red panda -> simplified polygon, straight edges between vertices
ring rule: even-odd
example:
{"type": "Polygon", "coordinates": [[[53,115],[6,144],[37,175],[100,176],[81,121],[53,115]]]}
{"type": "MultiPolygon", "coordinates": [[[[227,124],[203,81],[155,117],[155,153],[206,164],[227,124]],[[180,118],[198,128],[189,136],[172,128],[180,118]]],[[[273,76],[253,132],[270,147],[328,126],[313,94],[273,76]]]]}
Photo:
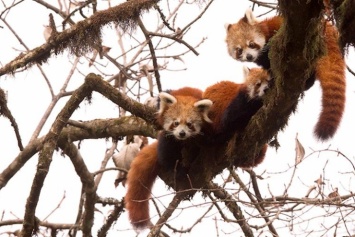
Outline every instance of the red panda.
{"type": "MultiPolygon", "coordinates": [[[[133,161],[127,176],[127,183],[128,187],[125,199],[125,204],[128,211],[130,220],[133,226],[137,229],[141,229],[151,226],[149,215],[149,199],[153,183],[157,177],[159,167],[163,167],[172,171],[178,161],[181,157],[181,149],[197,136],[201,135],[201,131],[204,125],[211,122],[207,115],[209,110],[213,102],[207,99],[202,99],[202,91],[198,89],[187,87],[176,90],[173,90],[168,93],[162,91],[159,95],[159,109],[157,117],[158,122],[163,128],[158,137],[158,141],[142,149],[133,161]]],[[[183,172],[183,167],[179,164],[178,172],[183,172]]]]}
{"type": "MultiPolygon", "coordinates": [[[[345,90],[346,86],[345,79],[345,64],[341,49],[338,44],[338,33],[335,27],[327,22],[325,29],[324,35],[327,52],[324,56],[320,57],[316,63],[315,73],[306,81],[305,88],[307,91],[313,84],[316,77],[319,81],[323,92],[322,101],[322,110],[315,128],[314,133],[319,140],[324,141],[333,137],[341,121],[345,105],[345,90]]],[[[230,24],[226,26],[227,31],[226,42],[229,55],[235,59],[241,61],[245,61],[254,62],[268,70],[270,69],[270,61],[268,57],[269,45],[269,41],[281,26],[283,19],[281,16],[276,16],[259,21],[254,17],[252,11],[248,8],[244,17],[234,24],[230,24]]]]}
{"type": "MultiPolygon", "coordinates": [[[[202,97],[212,100],[213,104],[209,112],[209,117],[212,121],[214,141],[221,142],[227,141],[237,132],[241,132],[247,125],[252,116],[262,107],[263,103],[261,98],[264,94],[269,85],[271,78],[268,72],[261,68],[253,68],[249,70],[247,67],[244,67],[244,73],[245,83],[239,84],[229,81],[221,81],[207,88],[202,97]]],[[[236,160],[234,165],[241,167],[252,167],[256,166],[262,162],[266,153],[267,145],[265,145],[261,152],[253,160],[248,162],[241,159],[236,160]]]]}
{"type": "Polygon", "coordinates": [[[212,122],[207,115],[212,105],[212,101],[207,99],[202,99],[202,91],[194,88],[186,87],[178,90],[170,91],[170,93],[163,92],[159,93],[160,103],[158,114],[158,121],[163,128],[158,137],[158,163],[168,169],[173,170],[178,164],[178,175],[184,175],[182,165],[177,163],[181,158],[181,151],[184,146],[191,145],[193,139],[195,139],[202,135],[203,128],[212,122]]]}
{"type": "MultiPolygon", "coordinates": [[[[249,69],[245,66],[243,69],[244,74],[245,82],[241,84],[239,84],[229,81],[222,81],[215,84],[207,88],[203,94],[203,98],[210,99],[213,103],[208,115],[213,122],[213,128],[215,133],[221,128],[223,115],[224,113],[228,113],[227,107],[234,99],[238,101],[243,94],[246,100],[244,100],[245,106],[250,106],[246,103],[252,100],[249,99],[259,99],[261,102],[261,97],[269,86],[269,82],[271,79],[269,73],[265,70],[261,68],[255,68],[249,69]]],[[[234,105],[235,111],[242,112],[242,111],[234,105]]],[[[231,117],[234,114],[229,113],[231,117]]],[[[236,112],[234,116],[238,116],[236,112]]],[[[249,121],[250,117],[246,119],[249,121]]],[[[246,107],[244,110],[248,110],[246,107]]],[[[254,114],[257,111],[253,111],[254,114]]],[[[225,121],[222,123],[225,124],[225,121]]]]}
{"type": "MultiPolygon", "coordinates": [[[[125,198],[125,204],[128,211],[130,220],[132,224],[136,229],[149,228],[152,224],[149,217],[149,199],[151,195],[151,190],[154,182],[157,177],[159,169],[163,167],[169,169],[174,173],[177,164],[183,175],[186,168],[176,162],[182,157],[181,150],[183,146],[193,146],[197,136],[201,137],[218,135],[218,133],[227,133],[227,129],[242,130],[241,126],[235,126],[231,123],[242,123],[246,125],[253,114],[262,106],[262,102],[260,98],[263,94],[268,84],[269,77],[266,71],[261,69],[252,69],[247,75],[246,84],[239,84],[227,82],[220,82],[206,89],[202,97],[201,90],[190,88],[184,88],[166,93],[160,93],[160,103],[158,115],[158,120],[164,129],[160,134],[157,142],[147,146],[142,149],[132,163],[127,176],[127,184],[128,188],[125,198]],[[208,126],[211,122],[220,124],[213,126],[208,126]],[[224,122],[229,126],[221,126],[224,122]],[[237,110],[251,110],[249,111],[239,111],[237,110]],[[232,104],[236,108],[231,108],[232,104]],[[228,122],[230,117],[232,122],[228,122]],[[216,130],[209,131],[215,128],[216,130]],[[254,99],[256,103],[253,104],[254,99]]],[[[253,162],[239,161],[235,164],[242,167],[248,167],[257,165],[263,160],[266,150],[266,145],[253,162]]],[[[225,141],[234,134],[230,133],[230,135],[220,137],[225,141]]],[[[220,147],[223,142],[219,141],[216,145],[220,147]]]]}

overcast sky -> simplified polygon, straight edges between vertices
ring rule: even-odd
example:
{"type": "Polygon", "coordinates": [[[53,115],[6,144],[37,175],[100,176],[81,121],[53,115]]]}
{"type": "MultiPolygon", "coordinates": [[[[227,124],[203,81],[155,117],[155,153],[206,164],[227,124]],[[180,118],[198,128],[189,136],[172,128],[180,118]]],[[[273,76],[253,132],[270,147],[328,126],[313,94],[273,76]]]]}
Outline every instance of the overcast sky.
{"type": "MultiPolygon", "coordinates": [[[[250,5],[247,0],[216,0],[199,22],[195,24],[185,37],[192,45],[203,37],[207,38],[206,42],[198,49],[199,57],[189,53],[184,59],[185,64],[177,62],[173,65],[177,68],[187,67],[186,71],[162,74],[162,84],[164,89],[177,88],[184,86],[198,87],[202,89],[220,80],[240,81],[242,77],[242,63],[233,60],[226,52],[224,23],[233,23],[243,16],[244,12],[250,5]]],[[[259,173],[266,171],[267,180],[261,181],[263,194],[267,195],[269,191],[276,195],[280,195],[290,176],[286,175],[281,177],[272,173],[286,170],[294,164],[295,137],[298,132],[299,141],[305,146],[307,156],[314,150],[320,150],[328,148],[341,151],[350,158],[354,159],[354,144],[353,139],[355,131],[355,113],[354,104],[355,78],[347,72],[347,103],[342,123],[334,139],[326,143],[318,143],[313,136],[313,128],[317,121],[320,110],[321,95],[318,83],[306,92],[298,107],[297,113],[291,116],[289,123],[284,132],[280,132],[278,138],[281,146],[278,151],[269,148],[266,159],[255,171],[259,173]]],[[[0,81],[0,87],[8,91],[9,106],[18,122],[25,146],[48,105],[48,91],[35,89],[46,85],[34,66],[23,73],[16,74],[14,78],[9,76],[2,77],[0,81]],[[30,108],[36,111],[31,113],[26,112],[30,108]]],[[[75,173],[69,159],[58,156],[53,162],[41,196],[44,201],[40,201],[36,215],[44,218],[58,203],[65,191],[67,202],[63,202],[63,207],[52,216],[51,221],[71,222],[75,219],[67,219],[63,221],[62,217],[67,210],[76,210],[77,204],[68,200],[78,200],[80,182],[75,173]],[[56,185],[49,185],[52,181],[56,185]],[[58,178],[62,181],[57,182],[58,178]]],[[[339,174],[348,170],[349,163],[332,152],[318,154],[313,154],[297,168],[302,171],[297,173],[300,182],[289,190],[289,194],[297,196],[299,192],[306,193],[308,186],[322,174],[326,165],[327,177],[329,181],[326,188],[330,192],[332,187],[338,187],[341,195],[355,188],[354,183],[350,177],[339,174]]],[[[32,1],[26,1],[11,11],[7,20],[25,41],[31,49],[44,43],[43,34],[43,27],[48,21],[48,12],[42,7],[36,8],[32,1]],[[26,19],[17,17],[26,14],[26,19]]],[[[11,217],[10,211],[19,218],[23,218],[23,208],[32,183],[32,178],[35,171],[37,159],[31,159],[20,173],[16,175],[0,193],[0,212],[5,211],[7,218],[11,217]]],[[[14,133],[7,119],[0,117],[1,140],[0,145],[0,170],[4,169],[14,158],[18,153],[14,133]]],[[[105,150],[110,144],[103,142],[98,144],[91,141],[84,141],[82,151],[90,169],[94,171],[98,169],[105,150]],[[95,149],[88,149],[94,145],[95,149]]],[[[0,53],[0,61],[3,66],[19,54],[12,48],[23,49],[6,29],[0,29],[1,36],[0,53]]],[[[65,78],[68,72],[66,57],[60,55],[56,58],[50,58],[49,64],[53,63],[57,64],[57,70],[47,71],[49,77],[55,82],[54,78],[65,78]]],[[[97,107],[82,105],[80,111],[74,115],[84,120],[113,116],[111,112],[103,111],[98,114],[97,107]]],[[[123,188],[113,189],[113,179],[115,174],[104,176],[107,187],[100,187],[99,195],[119,198],[124,192],[123,188]]],[[[199,10],[195,5],[184,12],[180,12],[177,19],[183,27],[184,21],[188,22],[199,10]]],[[[197,226],[194,233],[200,233],[204,231],[211,234],[215,227],[207,222],[197,226]]],[[[117,40],[114,35],[107,34],[103,44],[110,46],[116,44],[117,40]]],[[[354,50],[350,49],[347,63],[355,71],[354,56],[354,50]]],[[[130,229],[128,222],[121,222],[114,227],[120,230],[130,229]]],[[[166,188],[158,181],[153,191],[156,195],[166,188]]],[[[226,224],[226,231],[233,231],[234,227],[230,224],[226,224]]],[[[177,221],[184,220],[184,213],[177,217],[177,221]]],[[[46,133],[51,124],[48,123],[42,134],[46,133]]],[[[172,194],[164,198],[168,203],[171,198],[172,194]]],[[[58,90],[61,85],[62,80],[54,87],[58,90]]],[[[192,203],[202,202],[199,198],[192,201],[192,203]]],[[[128,231],[129,236],[134,236],[133,231],[128,231]]],[[[202,210],[195,209],[197,214],[204,211],[202,210]]],[[[64,104],[59,102],[58,109],[64,104]]],[[[179,215],[178,209],[174,215],[179,215]]],[[[128,218],[119,218],[123,221],[128,218]]],[[[257,13],[263,13],[261,9],[257,13]]],[[[58,1],[47,1],[54,3],[58,1]]],[[[112,105],[111,109],[116,107],[112,105]]]]}

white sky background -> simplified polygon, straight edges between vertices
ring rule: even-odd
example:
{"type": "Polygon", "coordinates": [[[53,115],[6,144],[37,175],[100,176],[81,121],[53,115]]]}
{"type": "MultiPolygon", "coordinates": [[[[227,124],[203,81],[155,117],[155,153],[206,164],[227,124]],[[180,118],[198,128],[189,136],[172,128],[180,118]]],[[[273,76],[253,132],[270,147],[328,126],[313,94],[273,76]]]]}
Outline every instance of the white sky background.
{"type": "MultiPolygon", "coordinates": [[[[292,169],[285,173],[277,174],[294,165],[295,138],[296,134],[306,150],[307,159],[298,166],[295,178],[297,183],[289,189],[289,196],[302,196],[320,175],[325,172],[326,177],[325,193],[331,192],[333,187],[338,187],[341,196],[354,189],[353,170],[349,162],[334,152],[324,152],[311,155],[312,151],[327,149],[339,150],[353,161],[354,157],[353,140],[355,115],[354,103],[355,77],[347,73],[347,103],[342,123],[334,139],[326,143],[318,143],[313,136],[313,128],[317,121],[320,110],[321,93],[317,82],[307,93],[299,104],[297,113],[292,116],[284,132],[279,134],[278,139],[281,146],[277,152],[273,149],[269,149],[265,161],[254,171],[259,174],[265,171],[264,180],[259,182],[263,196],[281,195],[290,178],[292,169]]],[[[249,5],[249,1],[216,0],[201,19],[196,23],[184,38],[191,46],[200,41],[202,37],[207,37],[205,43],[196,50],[201,54],[197,57],[191,53],[184,57],[185,64],[178,61],[169,66],[177,69],[187,67],[186,71],[168,73],[161,72],[163,89],[191,86],[203,89],[209,85],[221,80],[241,81],[242,77],[242,63],[235,61],[228,55],[224,41],[225,35],[224,24],[237,21],[249,5]]],[[[0,87],[8,92],[9,106],[19,126],[24,145],[26,145],[50,101],[47,85],[35,66],[23,73],[19,73],[14,76],[1,76],[0,87]],[[36,112],[28,113],[29,109],[36,112]]],[[[66,223],[74,222],[75,214],[69,217],[64,215],[77,209],[77,203],[80,190],[80,182],[69,159],[56,155],[54,158],[42,192],[36,215],[41,219],[57,206],[65,191],[66,197],[61,207],[48,220],[52,222],[58,221],[66,223]]],[[[48,11],[31,1],[25,1],[10,12],[7,20],[27,45],[31,49],[44,43],[43,32],[43,25],[48,23],[48,11]],[[26,14],[26,20],[17,17],[26,14]]],[[[38,157],[33,157],[26,165],[0,192],[0,212],[5,212],[5,219],[23,218],[24,207],[31,185],[38,157]]],[[[13,130],[8,120],[0,116],[0,172],[10,163],[19,152],[13,130]]],[[[75,119],[87,120],[117,116],[116,106],[107,102],[102,96],[95,96],[93,105],[83,104],[74,115],[75,119]],[[99,101],[103,101],[104,107],[99,101]]],[[[52,58],[43,67],[54,88],[56,94],[70,71],[67,55],[63,54],[52,58]]],[[[110,147],[110,142],[83,141],[81,151],[90,171],[97,171],[106,148],[110,147]]],[[[24,49],[8,31],[5,26],[0,32],[1,41],[0,48],[0,62],[3,66],[19,54],[12,49],[24,49]]],[[[125,191],[122,187],[115,189],[112,182],[117,173],[111,172],[104,176],[103,183],[98,191],[100,196],[121,198],[125,191]]],[[[199,208],[194,207],[179,214],[180,209],[176,211],[171,219],[174,226],[189,227],[192,223],[191,215],[203,213],[207,206],[199,208]]],[[[187,236],[216,235],[215,223],[212,218],[206,218],[187,236]]],[[[120,234],[134,237],[125,212],[118,222],[109,236],[120,234]]],[[[179,12],[177,20],[182,26],[194,18],[199,12],[198,6],[192,5],[179,12]]],[[[104,31],[106,36],[103,44],[109,46],[117,46],[117,35],[109,31],[104,31]]],[[[231,233],[240,227],[235,224],[222,224],[222,220],[217,213],[217,221],[226,233],[231,233]]],[[[167,189],[159,179],[153,190],[154,194],[159,197],[167,189]]],[[[71,80],[69,89],[74,89],[83,82],[84,76],[76,73],[75,80],[71,80]]],[[[350,49],[347,64],[354,70],[354,50],[350,49]]],[[[184,207],[205,202],[196,195],[192,202],[183,202],[184,207]]],[[[41,134],[46,134],[57,113],[53,113],[41,134]]],[[[163,199],[166,206],[174,195],[170,194],[163,199]]],[[[55,107],[58,112],[64,104],[64,99],[55,107]]],[[[301,229],[293,231],[294,236],[301,236],[301,229]]],[[[95,216],[101,226],[100,213],[95,216]]],[[[98,206],[105,214],[109,209],[98,206]]],[[[260,7],[255,14],[264,13],[260,7]]],[[[220,236],[231,236],[220,231],[220,236]]],[[[0,234],[5,229],[0,227],[0,234]]],[[[238,173],[243,177],[243,171],[238,173]]],[[[107,7],[105,2],[102,7],[107,7]]]]}

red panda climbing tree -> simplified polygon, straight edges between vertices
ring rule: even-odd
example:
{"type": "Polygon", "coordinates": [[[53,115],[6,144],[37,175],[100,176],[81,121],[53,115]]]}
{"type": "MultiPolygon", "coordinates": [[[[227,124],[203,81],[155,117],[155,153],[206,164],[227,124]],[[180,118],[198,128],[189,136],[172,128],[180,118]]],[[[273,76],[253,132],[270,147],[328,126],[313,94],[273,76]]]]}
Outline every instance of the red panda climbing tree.
{"type": "MultiPolygon", "coordinates": [[[[201,1],[169,1],[145,0],[71,1],[67,0],[49,1],[4,1],[0,10],[0,31],[2,35],[0,62],[0,157],[0,209],[2,216],[0,223],[0,235],[19,236],[54,236],[58,235],[85,236],[137,236],[130,224],[123,200],[126,190],[124,174],[116,181],[117,171],[128,173],[130,148],[141,147],[132,138],[135,134],[155,139],[161,127],[156,121],[156,109],[142,104],[146,98],[168,88],[171,81],[186,79],[174,77],[189,67],[188,56],[198,55],[205,40],[196,41],[195,33],[207,32],[208,26],[197,25],[216,4],[223,4],[224,9],[237,1],[201,1]],[[119,153],[125,167],[115,167],[111,157],[119,153]]],[[[162,230],[172,237],[185,234],[200,235],[202,223],[204,229],[213,226],[206,235],[226,236],[234,233],[255,236],[266,233],[273,236],[304,235],[309,234],[350,236],[355,233],[347,224],[352,222],[353,206],[352,177],[355,167],[353,159],[336,149],[324,149],[333,156],[320,165],[322,159],[315,159],[320,152],[312,151],[296,138],[296,160],[284,170],[276,167],[281,161],[266,156],[266,171],[236,168],[229,165],[240,158],[251,159],[266,143],[277,144],[276,136],[280,130],[285,129],[291,115],[296,109],[303,92],[301,83],[314,68],[314,62],[325,52],[321,37],[323,4],[319,1],[294,1],[280,0],[276,5],[286,24],[273,38],[270,51],[271,67],[276,79],[264,98],[264,105],[250,121],[245,130],[225,144],[205,147],[197,154],[183,149],[183,155],[190,168],[190,179],[183,181],[176,180],[171,170],[151,170],[160,176],[155,183],[159,189],[148,201],[152,213],[150,221],[153,226],[148,235],[153,237],[162,230]],[[346,163],[345,168],[339,171],[343,179],[336,188],[328,170],[331,162],[336,162],[336,166],[346,163]],[[292,192],[298,178],[306,192],[292,192]],[[312,181],[302,182],[318,168],[322,169],[312,181]],[[316,161],[311,172],[305,172],[306,161],[316,161]],[[313,217],[308,209],[318,209],[313,217]],[[320,211],[325,218],[318,219],[320,211]],[[321,226],[312,224],[323,221],[321,226]],[[277,182],[290,179],[284,183],[277,182]]],[[[344,0],[332,1],[328,2],[336,8],[330,15],[339,28],[343,47],[353,47],[353,31],[355,27],[352,1],[344,0]]],[[[204,67],[209,72],[187,80],[188,86],[195,86],[215,73],[230,69],[215,67],[204,67]]],[[[210,85],[226,78],[212,78],[210,85]]],[[[238,16],[233,8],[235,20],[241,17],[245,9],[238,16]]],[[[155,106],[154,97],[145,103],[155,106]]],[[[206,57],[202,54],[192,60],[200,60],[206,57]]],[[[216,56],[209,61],[224,61],[216,56]]],[[[225,49],[225,59],[229,57],[225,49]]],[[[244,0],[249,4],[256,2],[244,0]]]]}

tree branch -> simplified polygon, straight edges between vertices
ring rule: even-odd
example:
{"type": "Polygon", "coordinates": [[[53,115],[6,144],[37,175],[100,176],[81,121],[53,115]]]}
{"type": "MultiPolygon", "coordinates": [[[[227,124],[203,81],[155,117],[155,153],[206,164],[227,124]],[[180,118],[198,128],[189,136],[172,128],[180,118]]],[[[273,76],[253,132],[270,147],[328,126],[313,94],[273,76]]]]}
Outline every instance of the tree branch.
{"type": "Polygon", "coordinates": [[[81,102],[90,94],[92,90],[89,84],[84,83],[80,88],[73,93],[73,95],[58,115],[56,119],[52,125],[50,131],[45,137],[43,146],[39,153],[39,158],[36,172],[33,181],[30,193],[26,203],[23,227],[21,231],[21,236],[26,237],[32,236],[35,232],[37,228],[36,226],[35,213],[39,198],[43,185],[45,179],[48,173],[49,169],[52,159],[53,153],[57,145],[57,141],[62,130],[71,116],[78,107],[81,102]]]}
{"type": "Polygon", "coordinates": [[[149,237],[155,237],[159,235],[160,230],[164,224],[176,209],[180,202],[188,197],[189,193],[190,192],[181,191],[183,192],[180,192],[176,193],[173,199],[165,211],[154,226],[151,230],[148,236],[149,237]]]}
{"type": "Polygon", "coordinates": [[[251,120],[243,133],[240,135],[235,143],[234,153],[231,157],[232,160],[236,160],[240,157],[248,157],[252,159],[265,143],[269,142],[275,135],[287,125],[290,114],[295,111],[301,94],[303,93],[305,81],[314,70],[315,62],[319,56],[323,53],[323,47],[321,35],[322,29],[321,18],[322,3],[317,1],[309,1],[305,0],[289,2],[291,1],[280,0],[279,3],[281,13],[284,18],[284,25],[273,38],[269,55],[271,62],[271,67],[275,80],[275,86],[269,90],[264,101],[264,105],[251,120]]]}
{"type": "Polygon", "coordinates": [[[0,76],[9,73],[13,73],[18,69],[26,66],[30,66],[35,63],[39,63],[40,64],[47,61],[52,54],[52,49],[57,54],[69,48],[72,53],[80,55],[92,50],[97,43],[100,42],[101,31],[101,27],[113,22],[117,23],[125,28],[134,26],[138,18],[142,12],[148,10],[154,6],[159,0],[137,0],[133,1],[129,1],[108,9],[100,11],[88,18],[75,24],[70,28],[59,33],[53,37],[46,43],[24,54],[21,54],[13,60],[0,69],[0,76]]]}
{"type": "Polygon", "coordinates": [[[225,190],[212,182],[211,181],[208,185],[208,189],[218,198],[224,202],[226,206],[230,211],[236,219],[245,236],[248,237],[252,237],[254,236],[253,232],[250,227],[243,214],[240,208],[237,204],[236,200],[233,199],[225,190]]]}

